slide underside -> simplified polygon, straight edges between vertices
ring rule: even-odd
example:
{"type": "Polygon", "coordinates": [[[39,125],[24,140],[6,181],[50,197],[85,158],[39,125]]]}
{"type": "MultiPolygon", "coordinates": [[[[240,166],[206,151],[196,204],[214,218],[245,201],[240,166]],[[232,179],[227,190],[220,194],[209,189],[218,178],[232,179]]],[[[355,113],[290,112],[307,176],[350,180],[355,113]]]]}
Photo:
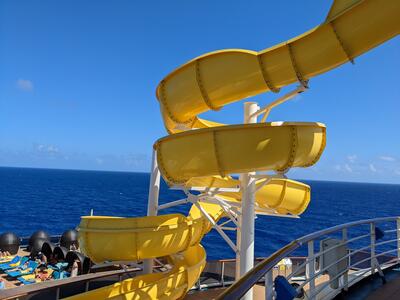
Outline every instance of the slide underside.
{"type": "MultiPolygon", "coordinates": [[[[226,125],[198,118],[198,115],[209,110],[218,110],[230,103],[268,91],[278,92],[280,88],[296,82],[306,85],[309,79],[349,61],[397,35],[400,30],[400,0],[335,0],[324,23],[293,39],[259,52],[236,49],[218,51],[203,55],[183,65],[164,78],[157,88],[157,96],[166,128],[170,135],[157,141],[154,146],[160,171],[164,178],[169,184],[189,187],[230,188],[239,186],[239,181],[229,176],[231,174],[254,171],[284,171],[292,167],[307,167],[313,165],[320,157],[324,149],[326,140],[325,126],[319,123],[273,123],[237,125],[226,125]]],[[[202,238],[213,226],[194,204],[187,217],[179,214],[137,218],[124,218],[93,216],[82,218],[79,230],[81,248],[95,263],[108,260],[121,261],[134,261],[159,257],[164,257],[172,267],[166,272],[143,275],[69,298],[69,299],[181,299],[198,279],[205,265],[206,254],[200,243],[202,238]]],[[[256,209],[274,209],[281,213],[301,214],[306,208],[310,200],[310,186],[288,179],[274,178],[269,181],[257,180],[256,209]]],[[[204,209],[215,223],[226,216],[225,211],[217,204],[199,202],[200,206],[204,209]]],[[[233,191],[227,191],[217,195],[226,201],[241,203],[241,193],[233,191]]]]}

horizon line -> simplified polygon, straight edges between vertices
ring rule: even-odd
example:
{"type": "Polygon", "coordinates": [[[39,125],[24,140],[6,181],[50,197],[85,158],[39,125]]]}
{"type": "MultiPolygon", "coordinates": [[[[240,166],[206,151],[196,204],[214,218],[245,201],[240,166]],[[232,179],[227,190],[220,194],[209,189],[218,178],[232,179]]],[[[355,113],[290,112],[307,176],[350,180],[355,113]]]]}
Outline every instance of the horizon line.
{"type": "MultiPolygon", "coordinates": [[[[24,169],[44,170],[65,171],[75,171],[94,172],[98,172],[121,173],[131,173],[150,174],[150,172],[140,171],[135,171],[113,170],[107,170],[91,169],[87,169],[67,168],[69,169],[61,168],[38,167],[30,167],[10,166],[6,166],[0,165],[0,168],[24,169]]],[[[400,183],[392,183],[378,182],[356,181],[351,181],[329,180],[321,180],[301,178],[300,179],[296,178],[294,178],[295,180],[302,181],[326,182],[337,183],[345,183],[362,184],[366,184],[389,185],[400,185],[400,183]]]]}

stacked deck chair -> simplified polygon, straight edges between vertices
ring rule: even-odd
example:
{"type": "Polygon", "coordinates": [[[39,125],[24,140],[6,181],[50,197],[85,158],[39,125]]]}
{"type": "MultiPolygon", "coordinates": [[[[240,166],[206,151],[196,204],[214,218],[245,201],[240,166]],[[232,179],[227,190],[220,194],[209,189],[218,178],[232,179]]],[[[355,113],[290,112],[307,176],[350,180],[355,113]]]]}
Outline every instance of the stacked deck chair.
{"type": "Polygon", "coordinates": [[[52,277],[53,271],[52,269],[47,268],[41,273],[37,276],[33,272],[33,274],[26,275],[18,277],[17,278],[18,281],[25,285],[33,284],[36,283],[44,281],[49,279],[52,277]]]}
{"type": "Polygon", "coordinates": [[[9,255],[11,256],[4,256],[0,258],[0,264],[7,263],[9,263],[11,260],[15,258],[15,256],[13,255],[9,255]]]}
{"type": "Polygon", "coordinates": [[[33,284],[37,282],[38,282],[35,277],[35,274],[31,274],[27,275],[21,276],[17,278],[18,281],[25,285],[33,284]]]}
{"type": "Polygon", "coordinates": [[[27,257],[23,257],[17,256],[9,263],[1,264],[0,266],[0,270],[3,271],[5,271],[16,268],[21,265],[23,265],[30,259],[27,257]]]}
{"type": "Polygon", "coordinates": [[[21,258],[20,256],[16,256],[14,257],[10,260],[7,260],[9,261],[2,259],[4,260],[0,260],[0,268],[6,265],[12,264],[16,264],[21,258]]]}
{"type": "Polygon", "coordinates": [[[6,274],[11,277],[16,278],[14,277],[19,277],[23,275],[26,275],[33,274],[36,269],[39,265],[39,263],[35,261],[29,261],[27,265],[23,265],[15,270],[6,271],[6,274]]]}

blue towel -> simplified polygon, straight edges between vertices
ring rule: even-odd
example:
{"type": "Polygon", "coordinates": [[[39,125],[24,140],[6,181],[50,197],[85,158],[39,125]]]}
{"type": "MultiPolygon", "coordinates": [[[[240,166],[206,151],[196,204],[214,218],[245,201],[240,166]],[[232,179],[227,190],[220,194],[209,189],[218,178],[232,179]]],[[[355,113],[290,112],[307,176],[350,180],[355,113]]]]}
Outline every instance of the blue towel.
{"type": "Polygon", "coordinates": [[[60,271],[62,272],[56,271],[54,271],[53,274],[53,278],[57,280],[60,279],[68,278],[70,275],[70,273],[65,271],[60,271]]]}
{"type": "Polygon", "coordinates": [[[60,263],[57,263],[53,266],[51,265],[47,266],[55,271],[62,271],[68,267],[68,263],[64,262],[58,262],[60,263]]]}

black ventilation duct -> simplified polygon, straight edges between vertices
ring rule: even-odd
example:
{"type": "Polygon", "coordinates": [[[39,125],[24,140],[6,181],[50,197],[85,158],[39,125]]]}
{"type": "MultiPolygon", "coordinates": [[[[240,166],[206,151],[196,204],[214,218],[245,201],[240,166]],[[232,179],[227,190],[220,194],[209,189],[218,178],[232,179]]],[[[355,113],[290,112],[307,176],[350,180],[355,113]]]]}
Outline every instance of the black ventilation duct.
{"type": "Polygon", "coordinates": [[[11,254],[15,254],[18,252],[20,244],[20,238],[15,234],[11,232],[6,232],[0,235],[0,251],[6,252],[4,251],[6,251],[10,253],[11,254]]]}

